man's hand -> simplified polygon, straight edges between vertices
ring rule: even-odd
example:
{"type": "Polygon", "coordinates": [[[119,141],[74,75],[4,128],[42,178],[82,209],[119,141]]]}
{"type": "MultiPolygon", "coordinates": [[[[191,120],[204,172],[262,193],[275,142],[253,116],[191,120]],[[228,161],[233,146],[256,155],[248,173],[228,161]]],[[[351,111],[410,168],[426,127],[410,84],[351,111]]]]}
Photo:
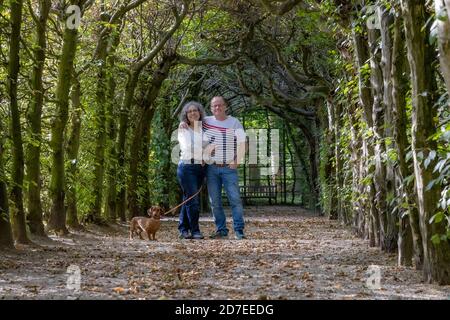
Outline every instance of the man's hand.
{"type": "Polygon", "coordinates": [[[235,170],[233,169],[237,169],[238,165],[239,164],[235,161],[234,161],[229,164],[229,168],[235,170]]]}
{"type": "Polygon", "coordinates": [[[181,129],[188,129],[188,124],[186,122],[182,121],[181,121],[178,128],[181,129]]]}

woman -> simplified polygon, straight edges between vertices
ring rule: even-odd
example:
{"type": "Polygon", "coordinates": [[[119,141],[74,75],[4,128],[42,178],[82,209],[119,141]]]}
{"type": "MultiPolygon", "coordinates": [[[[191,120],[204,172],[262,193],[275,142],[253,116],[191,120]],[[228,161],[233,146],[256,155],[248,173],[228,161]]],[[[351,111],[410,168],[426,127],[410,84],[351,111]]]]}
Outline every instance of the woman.
{"type": "MultiPolygon", "coordinates": [[[[181,155],[177,170],[177,177],[183,192],[183,201],[196,193],[202,185],[205,175],[205,164],[203,160],[203,148],[207,143],[203,135],[201,122],[205,118],[205,113],[201,103],[192,101],[185,104],[181,112],[180,120],[188,124],[188,129],[178,129],[178,138],[181,151],[181,155]]],[[[182,239],[203,239],[204,237],[200,231],[199,226],[199,214],[200,206],[199,195],[197,195],[183,205],[180,212],[178,228],[182,239]]]]}

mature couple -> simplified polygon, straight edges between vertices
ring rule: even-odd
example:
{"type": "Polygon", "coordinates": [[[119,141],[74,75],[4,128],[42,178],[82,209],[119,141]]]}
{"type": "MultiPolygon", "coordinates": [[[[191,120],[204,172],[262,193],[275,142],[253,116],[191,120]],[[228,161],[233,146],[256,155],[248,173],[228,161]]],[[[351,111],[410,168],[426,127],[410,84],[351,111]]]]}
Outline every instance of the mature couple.
{"type": "MultiPolygon", "coordinates": [[[[177,176],[183,192],[183,200],[188,199],[198,191],[202,184],[205,176],[209,195],[209,199],[217,230],[209,237],[216,239],[227,238],[229,231],[226,226],[226,218],[222,204],[222,187],[224,187],[232,210],[233,224],[236,239],[245,239],[244,228],[243,208],[239,191],[237,167],[244,157],[245,149],[245,132],[239,120],[226,114],[227,106],[226,100],[220,96],[216,96],[211,101],[211,108],[212,116],[206,116],[202,105],[196,102],[189,102],[183,107],[180,117],[181,122],[179,127],[178,136],[181,151],[181,155],[177,171],[177,176]]],[[[182,206],[179,219],[179,226],[180,238],[187,239],[204,239],[199,227],[199,215],[200,205],[199,196],[197,195],[182,206]]]]}

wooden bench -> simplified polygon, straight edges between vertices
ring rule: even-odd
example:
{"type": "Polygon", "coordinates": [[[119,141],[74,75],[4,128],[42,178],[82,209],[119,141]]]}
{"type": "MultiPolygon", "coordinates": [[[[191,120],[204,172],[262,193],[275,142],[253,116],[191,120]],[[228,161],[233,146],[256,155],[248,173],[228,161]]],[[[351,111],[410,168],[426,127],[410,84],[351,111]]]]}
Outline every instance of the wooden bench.
{"type": "MultiPolygon", "coordinates": [[[[272,200],[276,205],[277,201],[277,190],[276,186],[240,186],[240,195],[244,202],[244,203],[248,203],[248,200],[253,199],[268,199],[270,204],[272,204],[272,200]]],[[[223,189],[222,196],[223,198],[228,204],[228,200],[225,192],[223,189]]]]}

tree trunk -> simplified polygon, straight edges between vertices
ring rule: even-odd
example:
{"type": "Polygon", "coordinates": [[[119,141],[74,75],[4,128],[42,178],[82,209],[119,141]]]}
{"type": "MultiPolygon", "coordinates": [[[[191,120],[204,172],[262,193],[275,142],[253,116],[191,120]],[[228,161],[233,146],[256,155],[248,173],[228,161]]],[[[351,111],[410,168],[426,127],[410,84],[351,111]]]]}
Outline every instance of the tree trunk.
{"type": "Polygon", "coordinates": [[[20,120],[20,111],[17,98],[18,76],[20,67],[19,56],[22,18],[22,14],[23,0],[12,0],[10,4],[10,19],[11,29],[9,59],[7,87],[10,100],[10,112],[11,116],[10,123],[10,134],[12,138],[12,155],[13,161],[11,179],[13,182],[10,195],[11,205],[10,210],[12,218],[12,230],[16,242],[21,243],[30,243],[27,235],[23,197],[24,163],[24,157],[22,135],[20,120]]]}
{"type": "MultiPolygon", "coordinates": [[[[117,151],[115,142],[117,134],[117,126],[116,121],[117,111],[115,101],[115,96],[116,84],[114,74],[114,69],[116,57],[115,56],[115,50],[119,43],[120,38],[119,34],[114,34],[109,56],[108,55],[107,63],[109,71],[107,74],[108,83],[107,92],[107,118],[108,148],[107,152],[108,156],[107,171],[107,195],[105,211],[107,219],[111,222],[115,222],[117,217],[116,213],[117,199],[117,186],[115,181],[117,178],[117,151]]],[[[126,221],[125,214],[118,216],[122,222],[126,221]]]]}
{"type": "MultiPolygon", "coordinates": [[[[69,96],[73,67],[77,44],[77,38],[78,34],[77,29],[70,29],[66,26],[64,31],[62,53],[59,64],[57,85],[56,86],[56,114],[52,126],[52,132],[50,144],[52,148],[52,165],[50,187],[50,192],[52,203],[48,229],[54,231],[59,234],[64,234],[68,233],[66,226],[66,214],[64,205],[65,195],[65,179],[64,156],[64,133],[68,119],[69,101],[69,96]]],[[[79,0],[70,2],[75,5],[79,5],[79,0]]]]}
{"type": "Polygon", "coordinates": [[[44,96],[42,79],[46,54],[46,25],[51,5],[51,0],[39,0],[39,20],[36,26],[36,44],[33,50],[34,56],[36,63],[33,68],[32,83],[32,97],[30,105],[29,113],[27,114],[31,132],[31,143],[28,144],[27,157],[28,201],[28,223],[31,233],[41,236],[46,236],[42,216],[42,209],[40,197],[41,189],[40,164],[41,142],[42,142],[41,131],[41,120],[43,101],[44,96]]]}
{"type": "Polygon", "coordinates": [[[350,124],[351,140],[351,161],[350,161],[352,168],[352,202],[353,218],[352,225],[357,235],[364,238],[364,229],[365,215],[363,206],[360,199],[363,189],[362,184],[360,183],[363,165],[361,165],[362,159],[362,155],[361,151],[362,145],[360,137],[358,135],[358,120],[356,108],[355,104],[350,104],[347,108],[347,112],[350,124]]]}
{"type": "MultiPolygon", "coordinates": [[[[301,173],[297,177],[303,174],[308,185],[308,188],[311,194],[314,188],[312,180],[312,176],[309,170],[307,153],[307,147],[299,144],[298,138],[301,133],[299,132],[297,128],[293,128],[290,124],[286,124],[286,130],[288,134],[289,140],[293,143],[295,157],[298,161],[300,166],[301,173]]],[[[306,199],[308,194],[305,192],[303,192],[302,203],[306,199]]],[[[330,214],[330,218],[337,219],[337,212],[335,216],[330,214]]],[[[334,178],[335,172],[329,172],[334,178]]],[[[337,200],[334,197],[333,200],[337,200]]]]}
{"type": "MultiPolygon", "coordinates": [[[[363,118],[367,126],[367,130],[373,128],[372,112],[373,98],[370,88],[370,80],[366,73],[368,68],[367,63],[369,56],[367,42],[363,34],[355,31],[353,31],[353,40],[355,49],[356,65],[358,69],[359,100],[363,108],[363,118]]],[[[378,212],[375,203],[375,188],[373,180],[372,178],[369,184],[365,186],[367,197],[367,208],[369,212],[368,220],[366,218],[366,229],[368,233],[370,246],[376,246],[379,242],[379,235],[377,227],[378,223],[378,212]]],[[[368,141],[368,138],[363,138],[363,153],[365,161],[365,172],[364,176],[369,176],[374,175],[374,167],[369,160],[374,158],[374,148],[371,141],[368,141]]]]}
{"type": "Polygon", "coordinates": [[[336,159],[335,153],[336,149],[331,147],[338,142],[336,141],[335,128],[335,118],[336,118],[334,105],[331,99],[328,99],[327,102],[328,126],[328,132],[329,142],[328,147],[330,151],[329,152],[328,160],[329,164],[326,171],[326,176],[328,177],[329,197],[330,198],[329,203],[330,210],[329,214],[331,219],[338,219],[338,212],[337,205],[338,201],[337,190],[337,185],[336,170],[333,170],[333,158],[336,159]]]}
{"type": "Polygon", "coordinates": [[[80,101],[81,91],[79,80],[74,76],[71,95],[72,107],[73,111],[71,129],[67,143],[66,152],[68,160],[66,191],[67,199],[66,203],[67,207],[67,220],[66,218],[67,225],[73,229],[83,229],[79,222],[78,216],[76,187],[78,174],[78,155],[80,143],[81,123],[82,106],[80,101]]]}
{"type": "Polygon", "coordinates": [[[415,179],[418,201],[420,227],[424,252],[423,274],[426,282],[436,282],[440,284],[450,284],[450,245],[448,241],[442,241],[438,244],[434,244],[431,240],[432,236],[445,233],[446,223],[444,218],[440,223],[429,223],[431,217],[437,213],[437,205],[440,198],[441,187],[436,184],[428,188],[430,182],[437,177],[433,172],[435,161],[431,161],[429,165],[425,167],[424,160],[428,158],[430,151],[435,150],[437,146],[435,141],[428,138],[436,132],[436,110],[433,106],[435,101],[435,90],[436,86],[433,69],[434,48],[428,44],[429,26],[426,22],[428,18],[424,0],[402,0],[402,9],[405,22],[405,34],[411,75],[412,89],[412,145],[414,164],[415,179]],[[428,25],[424,31],[424,25],[428,25]]]}
{"type": "Polygon", "coordinates": [[[4,170],[3,159],[3,151],[4,153],[3,144],[3,124],[1,120],[0,121],[0,176],[0,248],[4,247],[9,248],[13,248],[13,242],[11,226],[10,222],[8,201],[6,179],[4,170]]]}
{"type": "MultiPolygon", "coordinates": [[[[173,192],[173,188],[171,184],[173,181],[173,177],[177,174],[171,171],[172,164],[171,159],[171,154],[172,153],[168,152],[163,160],[164,165],[163,168],[163,178],[166,182],[163,186],[163,195],[164,193],[163,202],[163,206],[168,210],[170,207],[170,193],[173,192]]],[[[166,150],[171,150],[171,137],[174,119],[171,111],[170,104],[163,104],[164,111],[160,109],[160,113],[165,135],[164,141],[166,150]]],[[[146,190],[148,190],[148,179],[147,177],[146,190]]],[[[148,148],[145,149],[148,151],[148,148]]]]}
{"type": "Polygon", "coordinates": [[[101,67],[100,74],[98,78],[96,100],[96,117],[97,129],[94,166],[94,186],[93,193],[94,201],[92,205],[92,208],[89,214],[92,222],[97,223],[101,222],[101,212],[103,196],[104,165],[105,161],[106,126],[105,107],[106,102],[105,89],[105,72],[104,67],[101,67]]]}
{"type": "Polygon", "coordinates": [[[126,190],[126,175],[125,164],[126,154],[125,145],[129,119],[129,114],[134,94],[135,89],[137,85],[139,75],[141,71],[140,69],[134,70],[132,69],[127,79],[124,98],[120,112],[119,125],[118,147],[117,148],[118,152],[117,157],[118,169],[117,182],[118,190],[116,211],[118,217],[125,217],[126,207],[127,207],[126,190]]]}
{"type": "Polygon", "coordinates": [[[400,199],[397,205],[399,209],[399,235],[398,240],[399,264],[404,265],[410,265],[413,257],[416,269],[422,269],[423,253],[422,242],[419,225],[417,206],[415,201],[416,197],[413,185],[405,182],[406,177],[414,174],[410,168],[406,160],[406,150],[409,144],[407,133],[406,94],[409,87],[409,78],[406,76],[407,72],[407,60],[406,55],[404,33],[402,29],[402,18],[396,16],[394,24],[393,43],[392,66],[391,72],[392,86],[393,131],[393,133],[398,160],[398,165],[396,173],[398,194],[400,199]],[[406,209],[403,208],[405,203],[406,209]]]}
{"type": "Polygon", "coordinates": [[[89,216],[88,220],[97,223],[101,223],[101,213],[103,198],[104,173],[107,130],[106,125],[106,108],[107,102],[106,98],[107,84],[107,66],[106,62],[108,55],[108,41],[111,37],[109,32],[104,33],[102,32],[98,41],[96,50],[97,54],[96,59],[96,64],[98,65],[95,98],[95,121],[97,126],[96,129],[95,150],[93,192],[94,201],[91,205],[91,209],[87,216],[89,216]]]}
{"type": "Polygon", "coordinates": [[[384,141],[381,141],[385,150],[387,159],[385,165],[386,174],[384,178],[385,182],[386,202],[386,208],[385,231],[383,243],[384,243],[384,250],[391,253],[397,251],[397,241],[398,231],[396,215],[393,212],[394,206],[392,205],[395,194],[395,182],[393,162],[389,156],[393,148],[392,139],[393,136],[392,131],[393,124],[392,117],[392,76],[391,72],[392,66],[392,52],[393,46],[392,31],[394,20],[394,15],[383,6],[378,7],[378,13],[381,29],[381,59],[380,63],[383,79],[383,94],[384,116],[384,141]]]}
{"type": "MultiPolygon", "coordinates": [[[[146,212],[153,204],[150,193],[149,178],[149,168],[150,158],[149,160],[151,137],[151,131],[148,125],[143,135],[141,155],[142,155],[140,169],[139,167],[140,187],[144,189],[143,195],[140,202],[139,201],[140,212],[146,212]]],[[[164,170],[165,175],[169,180],[172,176],[170,170],[170,166],[167,170],[164,170]]],[[[169,145],[167,150],[171,149],[169,145]]],[[[169,167],[171,163],[169,162],[169,167]]]]}
{"type": "Polygon", "coordinates": [[[384,138],[384,123],[385,107],[383,101],[383,81],[380,63],[381,59],[381,54],[379,47],[378,39],[380,36],[378,29],[368,29],[368,37],[370,52],[370,65],[371,73],[370,78],[372,87],[373,101],[372,113],[375,148],[374,153],[375,164],[374,183],[376,194],[376,205],[379,221],[375,221],[375,229],[379,234],[379,244],[382,250],[386,250],[386,243],[385,243],[387,228],[387,214],[388,216],[386,201],[386,167],[382,159],[383,154],[386,152],[383,140],[384,138]]]}
{"type": "Polygon", "coordinates": [[[138,176],[138,169],[140,162],[139,150],[142,150],[142,136],[146,133],[154,114],[156,107],[154,103],[157,98],[163,82],[167,78],[176,56],[166,56],[155,71],[152,76],[150,85],[143,102],[143,109],[140,114],[139,119],[134,131],[130,151],[130,178],[128,188],[128,206],[130,218],[137,216],[139,209],[137,196],[138,176]]]}
{"type": "Polygon", "coordinates": [[[144,108],[139,119],[140,119],[134,131],[130,152],[130,179],[128,185],[128,195],[127,193],[129,216],[130,219],[139,215],[138,187],[139,179],[139,167],[142,162],[142,146],[143,140],[150,141],[144,137],[149,133],[149,127],[155,112],[155,107],[144,108]]]}
{"type": "MultiPolygon", "coordinates": [[[[97,132],[95,153],[94,186],[94,202],[92,205],[92,209],[89,214],[92,222],[101,222],[101,210],[103,202],[103,190],[104,174],[106,165],[105,158],[105,151],[110,155],[115,156],[115,146],[108,147],[107,138],[115,139],[115,124],[113,118],[114,107],[113,98],[114,100],[115,84],[113,74],[112,74],[115,62],[114,54],[117,46],[120,40],[120,32],[113,31],[112,26],[108,26],[101,34],[97,44],[96,59],[99,65],[95,100],[96,108],[97,132]]],[[[116,196],[115,191],[116,186],[110,175],[107,175],[109,182],[114,183],[109,186],[105,211],[107,219],[111,221],[115,221],[116,212],[115,205],[116,196]]],[[[109,170],[115,171],[115,164],[112,164],[108,170],[108,174],[114,173],[109,170]]],[[[111,158],[110,161],[114,162],[115,158],[111,158]]]]}
{"type": "MultiPolygon", "coordinates": [[[[314,208],[315,211],[319,202],[319,188],[320,190],[319,184],[318,161],[318,147],[317,140],[315,136],[317,131],[315,129],[312,134],[312,139],[308,140],[310,149],[309,160],[311,171],[311,179],[312,187],[311,191],[312,195],[312,204],[311,208],[314,208]]],[[[315,121],[313,120],[311,125],[315,126],[315,121]]]]}
{"type": "Polygon", "coordinates": [[[128,128],[128,114],[133,101],[134,93],[138,80],[140,74],[142,70],[148,63],[154,59],[178,28],[186,15],[188,10],[188,3],[183,1],[182,11],[178,15],[175,22],[164,36],[146,56],[133,65],[127,79],[124,98],[121,106],[118,143],[118,177],[117,182],[119,189],[117,200],[118,204],[116,208],[117,214],[120,217],[125,216],[125,212],[127,203],[126,194],[126,171],[124,166],[125,164],[125,149],[126,135],[128,128]]]}
{"type": "Polygon", "coordinates": [[[336,188],[337,204],[336,202],[338,216],[338,220],[342,223],[347,224],[347,218],[344,209],[343,201],[344,202],[342,191],[344,186],[343,171],[343,161],[341,153],[341,148],[340,144],[341,138],[341,127],[342,123],[341,119],[342,109],[342,105],[339,103],[334,104],[335,109],[335,118],[334,125],[335,143],[334,145],[335,149],[335,164],[336,188]]]}
{"type": "Polygon", "coordinates": [[[435,5],[436,19],[438,34],[438,44],[439,50],[440,66],[441,72],[444,78],[447,90],[450,94],[450,13],[450,0],[435,0],[435,5]]]}

